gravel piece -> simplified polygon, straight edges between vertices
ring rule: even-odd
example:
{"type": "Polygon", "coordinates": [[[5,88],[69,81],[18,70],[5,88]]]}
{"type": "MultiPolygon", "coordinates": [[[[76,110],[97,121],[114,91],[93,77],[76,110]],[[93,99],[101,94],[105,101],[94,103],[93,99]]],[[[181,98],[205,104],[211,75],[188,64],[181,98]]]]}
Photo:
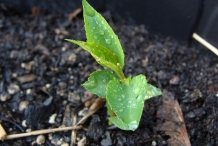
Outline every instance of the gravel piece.
{"type": "Polygon", "coordinates": [[[4,102],[10,99],[11,97],[11,96],[5,93],[4,95],[4,93],[0,93],[0,101],[4,102]]]}
{"type": "Polygon", "coordinates": [[[38,135],[36,139],[36,143],[39,145],[41,145],[45,143],[45,136],[43,135],[38,135]]]}
{"type": "Polygon", "coordinates": [[[26,109],[29,104],[29,101],[21,101],[19,104],[19,111],[22,112],[26,109]]]}
{"type": "Polygon", "coordinates": [[[197,115],[192,111],[188,113],[187,116],[188,118],[192,119],[197,115]]]}
{"type": "Polygon", "coordinates": [[[63,146],[69,146],[69,144],[64,142],[60,145],[63,146]]]}
{"type": "Polygon", "coordinates": [[[73,92],[69,92],[68,95],[68,101],[75,104],[79,103],[81,99],[79,95],[78,94],[73,92]]]}
{"type": "Polygon", "coordinates": [[[87,138],[85,136],[80,140],[78,141],[77,145],[80,146],[85,146],[87,141],[87,138]]]}
{"type": "Polygon", "coordinates": [[[53,124],[55,124],[55,119],[57,115],[58,114],[52,114],[49,118],[49,119],[48,123],[53,124]]]}
{"type": "Polygon", "coordinates": [[[36,76],[33,74],[28,74],[21,76],[17,77],[17,79],[21,84],[24,83],[30,82],[36,79],[36,76]]]}
{"type": "Polygon", "coordinates": [[[101,144],[103,146],[111,146],[112,145],[112,141],[110,135],[110,133],[108,132],[105,133],[105,137],[106,138],[102,139],[101,144]]]}
{"type": "Polygon", "coordinates": [[[173,85],[177,85],[178,84],[180,80],[179,76],[174,76],[170,79],[169,83],[173,85]]]}
{"type": "Polygon", "coordinates": [[[16,93],[20,91],[20,89],[18,85],[14,84],[10,84],[7,89],[8,93],[11,94],[11,95],[16,93]]]}

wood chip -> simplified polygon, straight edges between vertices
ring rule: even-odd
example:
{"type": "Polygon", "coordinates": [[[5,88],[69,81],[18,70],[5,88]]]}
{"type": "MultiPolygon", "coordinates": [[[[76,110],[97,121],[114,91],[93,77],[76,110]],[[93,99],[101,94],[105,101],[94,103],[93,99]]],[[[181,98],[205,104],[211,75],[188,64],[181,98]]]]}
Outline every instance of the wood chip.
{"type": "Polygon", "coordinates": [[[167,140],[167,141],[170,146],[182,146],[180,145],[187,146],[191,146],[189,138],[186,129],[183,114],[181,109],[177,101],[175,100],[173,95],[169,92],[165,90],[164,89],[162,104],[159,108],[157,112],[157,117],[164,121],[164,122],[157,125],[157,130],[162,131],[167,135],[171,137],[167,140]]]}
{"type": "Polygon", "coordinates": [[[7,134],[1,124],[0,125],[0,140],[4,140],[7,136],[7,134]]]}

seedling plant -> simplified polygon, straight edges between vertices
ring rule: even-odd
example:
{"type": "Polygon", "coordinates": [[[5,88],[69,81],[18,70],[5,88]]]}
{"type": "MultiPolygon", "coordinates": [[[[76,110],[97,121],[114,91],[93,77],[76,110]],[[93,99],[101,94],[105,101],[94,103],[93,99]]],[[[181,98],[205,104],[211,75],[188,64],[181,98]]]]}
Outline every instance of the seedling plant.
{"type": "Polygon", "coordinates": [[[82,48],[90,53],[98,63],[108,69],[93,72],[88,79],[83,85],[87,90],[96,95],[102,98],[106,98],[106,103],[109,115],[109,121],[121,129],[126,130],[134,130],[138,127],[142,113],[145,100],[155,96],[161,95],[162,93],[159,89],[147,83],[146,77],[140,74],[134,77],[125,77],[125,76],[122,70],[124,66],[124,54],[119,40],[117,36],[107,22],[86,0],[82,0],[84,21],[87,40],[87,42],[68,39],[65,39],[68,41],[78,45],[82,48]]]}

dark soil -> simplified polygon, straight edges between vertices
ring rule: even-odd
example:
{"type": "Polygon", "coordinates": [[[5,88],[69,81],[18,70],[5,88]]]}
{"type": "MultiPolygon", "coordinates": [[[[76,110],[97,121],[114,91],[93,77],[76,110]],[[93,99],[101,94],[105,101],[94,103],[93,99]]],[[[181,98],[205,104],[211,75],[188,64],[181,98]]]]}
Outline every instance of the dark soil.
{"type": "MultiPolygon", "coordinates": [[[[59,15],[41,14],[37,17],[30,14],[18,15],[12,12],[6,12],[1,10],[0,15],[0,109],[0,121],[8,134],[19,133],[27,131],[30,129],[35,130],[53,128],[63,125],[68,126],[72,125],[72,120],[65,117],[73,114],[80,119],[84,108],[84,100],[90,96],[81,85],[88,77],[91,72],[101,68],[88,53],[77,46],[69,43],[63,40],[65,38],[71,38],[81,40],[85,40],[84,22],[81,16],[76,17],[72,21],[68,21],[68,15],[59,15]],[[56,113],[55,121],[49,123],[49,118],[56,113]],[[26,120],[27,126],[21,123],[26,120]]],[[[119,37],[125,53],[125,66],[124,70],[125,74],[134,76],[138,74],[144,74],[150,83],[164,90],[165,89],[174,94],[182,109],[190,141],[193,146],[213,146],[218,145],[218,126],[217,122],[218,118],[217,114],[218,110],[218,57],[199,45],[189,47],[174,40],[169,37],[165,38],[158,35],[151,34],[144,25],[134,25],[125,21],[113,19],[109,13],[103,14],[107,19],[119,37]]],[[[139,128],[134,131],[123,131],[116,128],[108,129],[106,107],[104,106],[92,117],[84,124],[88,129],[88,131],[80,130],[76,132],[77,142],[86,137],[85,144],[90,145],[147,145],[158,146],[167,145],[168,135],[158,130],[157,125],[162,121],[156,117],[157,108],[161,105],[162,96],[151,99],[145,102],[143,113],[139,128]]],[[[71,131],[67,132],[61,132],[45,135],[45,141],[44,145],[58,145],[71,143],[71,131]]],[[[12,140],[0,141],[0,145],[37,145],[36,139],[37,135],[25,138],[12,140]]]]}

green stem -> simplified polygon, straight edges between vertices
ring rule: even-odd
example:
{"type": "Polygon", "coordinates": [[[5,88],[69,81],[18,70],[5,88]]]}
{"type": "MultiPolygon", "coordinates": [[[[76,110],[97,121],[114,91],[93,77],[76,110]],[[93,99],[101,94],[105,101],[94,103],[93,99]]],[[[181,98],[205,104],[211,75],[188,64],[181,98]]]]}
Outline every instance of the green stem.
{"type": "Polygon", "coordinates": [[[118,71],[117,73],[120,78],[122,83],[124,83],[126,79],[126,78],[121,68],[119,63],[117,63],[118,71]]]}

